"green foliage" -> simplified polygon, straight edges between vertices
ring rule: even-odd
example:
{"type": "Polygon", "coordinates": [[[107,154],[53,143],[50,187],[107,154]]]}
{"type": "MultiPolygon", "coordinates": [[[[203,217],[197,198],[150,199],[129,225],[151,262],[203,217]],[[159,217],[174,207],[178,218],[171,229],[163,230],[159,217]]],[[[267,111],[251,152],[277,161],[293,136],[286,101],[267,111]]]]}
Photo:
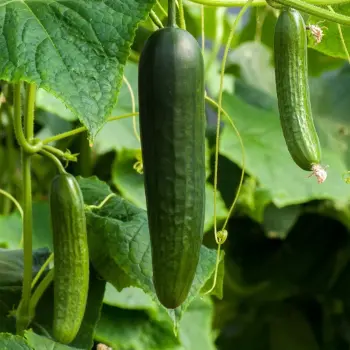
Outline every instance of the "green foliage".
{"type": "MultiPolygon", "coordinates": [[[[152,278],[151,250],[146,211],[134,206],[119,196],[114,196],[100,209],[86,211],[90,258],[97,271],[103,276],[104,264],[100,264],[108,257],[111,269],[115,267],[123,271],[128,278],[131,285],[141,288],[155,300],[156,298],[152,278]]],[[[175,312],[177,319],[180,319],[183,313],[193,299],[197,296],[204,285],[213,274],[215,267],[216,251],[202,246],[201,249],[199,263],[194,281],[187,299],[175,312]]],[[[99,203],[111,193],[109,186],[95,178],[84,179],[80,178],[79,183],[83,193],[85,203],[89,205],[95,205],[99,203]]],[[[121,288],[117,281],[108,279],[117,289],[121,288]]],[[[173,311],[168,311],[171,316],[173,311]]],[[[218,284],[223,283],[219,279],[218,284]]]]}
{"type": "MultiPolygon", "coordinates": [[[[222,247],[216,285],[210,296],[204,295],[213,285],[217,246],[214,240],[214,173],[216,113],[208,104],[206,111],[208,122],[206,146],[207,166],[205,234],[195,279],[188,300],[175,311],[166,310],[159,303],[154,292],[150,246],[142,175],[133,168],[140,150],[138,116],[105,123],[107,119],[133,112],[130,91],[122,79],[124,74],[134,92],[136,112],[138,109],[138,58],[146,39],[156,28],[147,15],[151,7],[165,24],[166,18],[154,0],[126,1],[69,0],[65,1],[0,1],[0,85],[7,102],[0,105],[0,189],[9,191],[22,205],[24,190],[22,181],[20,148],[16,143],[12,122],[14,102],[10,87],[6,82],[30,81],[38,85],[35,114],[35,138],[45,139],[84,125],[94,141],[90,148],[82,134],[49,143],[61,150],[80,154],[78,164],[68,164],[66,169],[74,175],[93,176],[79,179],[86,205],[99,205],[113,190],[116,194],[101,209],[87,209],[89,251],[91,260],[88,302],[82,326],[75,341],[67,347],[52,340],[53,288],[51,283],[41,297],[29,329],[21,336],[16,334],[15,310],[21,298],[24,269],[21,216],[15,206],[0,193],[0,349],[18,350],[47,349],[92,349],[99,343],[121,350],[305,350],[349,350],[350,294],[350,191],[342,176],[350,167],[350,135],[349,112],[350,70],[337,25],[303,13],[306,24],[318,24],[325,34],[318,45],[308,30],[308,63],[311,104],[328,174],[326,182],[320,185],[294,164],[285,146],[278,115],[273,61],[273,35],[278,12],[267,6],[249,8],[234,37],[225,69],[223,106],[233,120],[243,140],[246,157],[246,173],[238,201],[228,222],[228,239],[222,247]]],[[[54,164],[40,154],[32,156],[33,233],[32,276],[36,275],[53,249],[47,198],[50,183],[56,171],[54,164]]],[[[219,154],[217,206],[217,221],[219,230],[235,197],[242,170],[242,156],[237,137],[228,121],[222,116],[219,154]]],[[[231,9],[205,6],[205,62],[207,95],[218,99],[223,48],[237,12],[231,9]]],[[[187,29],[201,42],[200,7],[184,0],[187,29]]],[[[334,11],[350,16],[349,4],[332,5],[334,11]]],[[[348,26],[340,26],[349,51],[350,34],[348,26]]],[[[37,287],[51,268],[51,263],[39,279],[37,287]]],[[[159,0],[166,11],[168,0],[159,0]]]]}
{"type": "MultiPolygon", "coordinates": [[[[136,155],[137,151],[131,150],[125,150],[118,152],[113,164],[112,173],[112,179],[113,183],[123,196],[125,198],[129,200],[140,208],[146,209],[146,201],[143,180],[143,175],[136,172],[133,167],[137,160],[136,155]]],[[[205,233],[212,227],[214,218],[213,219],[214,202],[213,187],[210,183],[206,183],[206,196],[205,219],[205,233]]],[[[227,210],[219,194],[217,200],[217,217],[219,221],[227,216],[227,210]]]]}
{"type": "Polygon", "coordinates": [[[292,350],[316,350],[320,349],[314,334],[304,315],[296,310],[286,307],[281,315],[277,315],[270,325],[271,350],[277,350],[281,349],[292,350]]]}
{"type": "Polygon", "coordinates": [[[197,298],[191,303],[179,324],[179,335],[176,337],[173,330],[173,324],[166,314],[163,307],[157,305],[141,290],[137,288],[131,288],[125,289],[121,292],[117,292],[113,287],[107,287],[101,321],[99,322],[96,334],[96,339],[113,347],[124,349],[135,349],[139,350],[154,349],[184,350],[197,349],[209,350],[214,349],[213,343],[214,337],[211,328],[211,321],[213,313],[213,307],[212,303],[208,297],[201,299],[197,298]]]}
{"type": "MultiPolygon", "coordinates": [[[[309,45],[314,48],[314,49],[332,57],[335,57],[344,59],[348,59],[347,55],[344,49],[339,33],[338,25],[329,21],[323,21],[318,18],[314,16],[310,16],[307,23],[309,26],[310,24],[319,26],[322,30],[324,35],[320,43],[317,43],[310,34],[309,39],[309,45]]],[[[338,5],[333,5],[332,7],[334,11],[346,15],[350,15],[350,8],[349,4],[343,4],[338,5]]],[[[349,43],[348,39],[350,35],[350,29],[346,26],[341,26],[341,30],[344,37],[345,43],[349,43]]],[[[347,49],[349,50],[349,46],[347,49]]]]}
{"type": "Polygon", "coordinates": [[[0,333],[0,346],[5,349],[12,350],[31,350],[31,348],[29,345],[22,337],[14,335],[7,333],[0,333]]]}
{"type": "Polygon", "coordinates": [[[0,12],[1,32],[9,34],[2,36],[0,43],[0,66],[3,67],[0,74],[1,79],[12,82],[23,80],[34,83],[57,96],[71,109],[88,128],[92,139],[104,123],[117,99],[117,94],[122,78],[123,70],[134,35],[136,27],[140,21],[144,19],[154,2],[154,0],[128,1],[124,4],[112,1],[104,2],[93,0],[85,1],[75,0],[63,3],[54,1],[48,4],[40,1],[29,2],[25,4],[18,2],[8,2],[1,5],[0,12]],[[18,39],[11,42],[10,37],[18,39]]]}
{"type": "MultiPolygon", "coordinates": [[[[326,119],[315,113],[315,121],[320,130],[319,134],[324,156],[323,163],[330,166],[329,179],[321,187],[313,178],[307,179],[308,173],[296,167],[288,152],[282,134],[277,112],[269,111],[249,105],[237,96],[224,94],[224,106],[228,113],[235,116],[235,123],[243,138],[246,154],[246,169],[248,173],[254,175],[264,188],[270,192],[273,202],[278,206],[282,206],[300,203],[313,199],[332,199],[338,201],[344,201],[349,199],[349,195],[346,190],[347,186],[342,179],[341,174],[345,172],[347,168],[345,149],[341,147],[341,141],[336,123],[326,119]],[[261,148],[264,148],[264,157],[261,156],[261,148]]],[[[223,132],[220,153],[240,165],[241,162],[241,154],[238,141],[228,123],[223,132]]],[[[336,116],[334,111],[332,114],[336,116]]]]}
{"type": "Polygon", "coordinates": [[[53,350],[78,350],[80,349],[70,346],[68,346],[57,343],[47,338],[34,333],[30,331],[26,331],[25,333],[25,337],[28,343],[31,347],[33,349],[53,350]]]}

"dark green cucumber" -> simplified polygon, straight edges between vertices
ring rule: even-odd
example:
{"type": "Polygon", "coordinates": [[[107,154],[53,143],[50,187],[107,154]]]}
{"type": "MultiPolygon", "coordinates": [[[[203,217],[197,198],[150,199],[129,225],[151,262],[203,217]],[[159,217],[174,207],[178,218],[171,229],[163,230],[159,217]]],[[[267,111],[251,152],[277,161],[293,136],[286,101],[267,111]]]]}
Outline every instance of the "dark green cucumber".
{"type": "Polygon", "coordinates": [[[289,152],[297,165],[304,170],[311,170],[313,165],[318,165],[321,160],[321,150],[319,141],[313,121],[312,114],[309,91],[307,61],[307,39],[305,25],[302,17],[298,11],[291,9],[285,9],[280,14],[275,28],[274,47],[275,70],[276,76],[276,85],[280,118],[284,136],[289,152]]]}
{"type": "Polygon", "coordinates": [[[53,234],[54,258],[54,304],[53,335],[57,341],[66,344],[70,343],[76,336],[79,330],[84,314],[88,295],[89,275],[89,261],[84,203],[80,188],[74,176],[67,174],[59,174],[52,180],[50,195],[50,206],[51,222],[53,234]]]}
{"type": "Polygon", "coordinates": [[[147,207],[152,250],[153,278],[157,295],[161,303],[168,308],[176,308],[185,300],[192,284],[198,263],[203,234],[205,199],[205,132],[204,93],[204,68],[203,59],[199,45],[189,33],[179,28],[169,27],[154,32],[148,40],[140,57],[139,70],[139,100],[140,124],[147,207]]]}

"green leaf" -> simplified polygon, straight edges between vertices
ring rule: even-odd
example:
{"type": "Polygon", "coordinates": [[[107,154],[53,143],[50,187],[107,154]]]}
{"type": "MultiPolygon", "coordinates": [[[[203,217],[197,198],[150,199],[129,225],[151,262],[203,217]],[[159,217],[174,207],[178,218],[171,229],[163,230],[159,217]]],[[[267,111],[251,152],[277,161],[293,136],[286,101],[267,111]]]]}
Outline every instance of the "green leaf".
{"type": "Polygon", "coordinates": [[[247,177],[244,181],[242,187],[237,203],[241,212],[249,216],[254,220],[260,223],[263,223],[264,217],[264,212],[266,207],[271,201],[271,196],[269,192],[263,188],[259,187],[255,178],[251,177],[247,177]]]}
{"type": "Polygon", "coordinates": [[[270,323],[271,350],[320,350],[316,338],[310,325],[304,315],[300,311],[287,307],[270,323]]]}
{"type": "Polygon", "coordinates": [[[24,80],[34,83],[62,100],[89,130],[92,139],[104,123],[116,101],[123,74],[123,70],[138,23],[144,19],[155,0],[146,0],[136,1],[128,0],[124,2],[91,0],[69,0],[64,2],[60,1],[43,2],[39,1],[19,2],[7,2],[0,7],[0,47],[2,54],[0,58],[1,79],[13,82],[24,80]]]}
{"type": "Polygon", "coordinates": [[[277,208],[275,205],[271,204],[266,207],[264,214],[263,226],[268,237],[273,238],[285,239],[289,231],[295,223],[299,216],[301,211],[300,205],[291,206],[287,206],[282,208],[277,208]]]}
{"type": "Polygon", "coordinates": [[[101,277],[112,284],[116,290],[120,291],[130,286],[135,283],[115,262],[113,258],[109,255],[105,255],[101,253],[105,249],[103,241],[99,242],[93,241],[93,237],[89,239],[89,248],[93,243],[94,245],[93,249],[90,248],[89,252],[92,263],[95,268],[99,273],[101,277]]]}
{"type": "MultiPolygon", "coordinates": [[[[221,250],[220,255],[219,266],[218,264],[217,281],[218,281],[215,285],[214,289],[211,291],[210,295],[214,295],[215,296],[219,299],[223,299],[223,283],[220,281],[224,281],[225,267],[224,260],[225,252],[221,250]]],[[[213,286],[215,275],[216,274],[213,274],[203,287],[201,291],[202,294],[206,294],[213,286]]]]}
{"type": "Polygon", "coordinates": [[[28,344],[25,339],[20,336],[7,333],[0,333],[0,348],[6,350],[32,350],[32,349],[28,344]]]}
{"type": "MultiPolygon", "coordinates": [[[[140,311],[115,308],[104,306],[101,321],[98,325],[96,333],[96,339],[119,349],[138,350],[144,349],[191,350],[210,350],[215,349],[213,333],[211,327],[213,315],[213,305],[209,297],[202,298],[198,298],[189,306],[180,323],[179,330],[179,338],[175,337],[172,324],[169,318],[164,318],[164,312],[163,308],[153,309],[151,313],[146,314],[140,311]]],[[[134,287],[129,293],[132,300],[141,295],[134,287]]],[[[125,308],[129,309],[134,306],[133,301],[130,306],[129,299],[125,308]]]]}
{"type": "MultiPolygon", "coordinates": [[[[99,261],[101,255],[111,257],[119,267],[128,275],[134,286],[141,288],[155,300],[157,300],[154,289],[152,278],[151,248],[147,222],[147,212],[134,206],[118,196],[114,196],[107,202],[103,208],[97,211],[87,211],[87,224],[89,243],[89,248],[91,251],[91,259],[97,271],[103,267],[99,261]],[[94,260],[98,260],[98,264],[95,265],[94,260]]],[[[176,310],[177,317],[180,318],[182,314],[191,301],[198,295],[202,287],[214,272],[216,255],[215,251],[202,246],[201,249],[199,262],[193,284],[188,297],[181,307],[176,310]]],[[[89,205],[95,205],[99,203],[111,193],[110,188],[104,183],[93,177],[88,179],[79,178],[79,183],[83,193],[85,203],[89,205]]]]}
{"type": "MultiPolygon", "coordinates": [[[[212,63],[211,64],[206,74],[206,78],[209,83],[207,87],[208,92],[212,96],[218,96],[219,91],[220,87],[221,73],[221,62],[217,60],[212,62],[208,62],[210,58],[210,54],[205,50],[204,59],[206,64],[212,63]]],[[[224,91],[227,91],[233,94],[234,90],[234,76],[226,75],[223,83],[223,87],[224,91]]]]}
{"type": "Polygon", "coordinates": [[[134,204],[139,208],[146,209],[146,202],[144,184],[144,180],[143,175],[138,173],[133,167],[137,160],[136,155],[138,150],[123,150],[117,153],[115,160],[112,166],[112,182],[117,188],[120,192],[123,197],[128,200],[134,204]]]}
{"type": "MultiPolygon", "coordinates": [[[[22,286],[23,270],[24,263],[23,260],[23,250],[14,250],[0,249],[0,288],[10,286],[22,286]]],[[[42,248],[33,251],[33,276],[40,270],[41,266],[46,260],[50,254],[48,249],[42,248]]]]}
{"type": "MultiPolygon", "coordinates": [[[[257,179],[262,187],[270,192],[274,204],[278,207],[305,202],[314,199],[330,199],[345,201],[349,198],[349,193],[341,175],[347,168],[344,162],[344,152],[343,145],[336,133],[336,124],[330,120],[315,115],[315,120],[318,126],[323,131],[319,133],[323,150],[323,164],[329,165],[327,180],[320,186],[314,178],[306,178],[309,174],[298,167],[293,161],[287,149],[283,136],[278,115],[272,111],[267,111],[250,106],[235,96],[224,94],[223,103],[226,110],[233,118],[242,137],[246,154],[246,171],[257,179]],[[261,149],[264,149],[264,155],[261,154],[261,149]]],[[[241,153],[239,143],[230,125],[226,124],[222,136],[220,153],[241,166],[241,153]]]]}
{"type": "Polygon", "coordinates": [[[165,350],[179,350],[179,341],[175,336],[171,324],[167,322],[152,320],[145,312],[137,310],[126,310],[120,309],[106,305],[104,305],[100,321],[97,326],[95,339],[116,349],[125,350],[165,350]]]}
{"type": "Polygon", "coordinates": [[[31,331],[25,331],[25,337],[28,343],[33,349],[48,350],[77,350],[79,349],[71,346],[67,346],[56,342],[43,336],[41,336],[31,331]]]}
{"type": "Polygon", "coordinates": [[[240,35],[238,45],[248,41],[256,41],[257,43],[260,41],[265,45],[273,49],[274,41],[274,32],[278,14],[268,6],[264,7],[251,7],[246,15],[248,18],[247,22],[243,30],[240,35]]]}
{"type": "Polygon", "coordinates": [[[214,315],[213,305],[209,297],[201,299],[197,298],[189,307],[184,315],[180,325],[179,335],[183,348],[187,350],[214,350],[217,348],[214,344],[214,336],[212,328],[213,313],[214,315]]]}
{"type": "MultiPolygon", "coordinates": [[[[48,202],[46,201],[33,202],[33,248],[38,249],[42,247],[46,247],[52,249],[52,240],[49,215],[50,217],[48,202]]],[[[18,212],[14,212],[7,216],[0,216],[0,227],[1,231],[0,244],[10,249],[19,248],[22,234],[22,220],[18,212]]]]}
{"type": "Polygon", "coordinates": [[[265,46],[258,42],[253,41],[251,42],[246,42],[242,44],[231,53],[228,58],[227,65],[238,65],[240,68],[240,76],[243,81],[249,85],[271,95],[275,95],[276,91],[275,83],[274,70],[270,63],[272,59],[271,50],[265,46]]]}
{"type": "Polygon", "coordinates": [[[335,202],[331,201],[322,201],[324,202],[319,202],[314,205],[309,207],[308,210],[310,212],[317,213],[320,215],[330,217],[342,223],[346,227],[350,230],[350,208],[348,203],[335,202]]]}
{"type": "MultiPolygon", "coordinates": [[[[182,345],[181,349],[195,350],[196,349],[201,350],[214,349],[213,342],[213,334],[211,329],[211,325],[213,316],[213,306],[209,297],[195,299],[184,314],[183,318],[180,323],[179,332],[179,338],[182,345]]],[[[172,325],[169,318],[164,318],[164,312],[163,308],[158,306],[151,300],[149,296],[139,289],[133,287],[125,289],[120,293],[110,289],[110,291],[106,290],[105,303],[114,306],[125,309],[136,310],[146,310],[149,316],[151,317],[150,322],[153,328],[158,328],[157,324],[160,322],[167,324],[167,329],[172,331],[172,325]]],[[[138,331],[135,331],[135,337],[138,337],[138,331]]],[[[107,337],[102,339],[107,342],[107,337]]],[[[116,314],[119,309],[115,309],[116,314]]],[[[132,312],[130,315],[134,315],[132,312]]]]}
{"type": "MultiPolygon", "coordinates": [[[[66,121],[74,121],[77,119],[71,111],[71,110],[66,107],[62,101],[57,98],[53,95],[43,89],[38,89],[36,97],[36,107],[45,111],[52,115],[56,115],[66,121]]],[[[36,118],[37,121],[37,115],[36,118]]]]}
{"type": "MultiPolygon", "coordinates": [[[[0,331],[11,332],[15,332],[15,318],[9,316],[10,312],[14,310],[19,302],[21,295],[23,280],[23,250],[14,250],[0,249],[0,331]]],[[[49,251],[46,249],[33,250],[33,277],[39,270],[49,255],[49,251]]]]}
{"type": "MultiPolygon", "coordinates": [[[[324,35],[320,43],[316,43],[310,32],[308,43],[310,47],[327,55],[340,58],[347,59],[347,56],[341,42],[340,36],[337,24],[329,21],[320,21],[319,17],[310,16],[307,23],[309,25],[316,25],[322,29],[324,35]]],[[[334,11],[342,14],[348,16],[350,15],[350,8],[349,4],[338,5],[333,5],[332,7],[334,11]]],[[[341,26],[341,28],[346,45],[348,45],[350,38],[350,29],[346,26],[341,26]]],[[[348,46],[347,48],[349,51],[350,49],[348,46]]]]}
{"type": "MultiPolygon", "coordinates": [[[[113,183],[118,189],[123,196],[125,198],[142,209],[146,209],[146,203],[144,185],[143,175],[138,173],[133,167],[136,161],[136,150],[123,150],[116,155],[112,170],[112,179],[113,183]]],[[[213,226],[214,220],[213,216],[214,210],[214,191],[213,187],[210,183],[206,183],[206,195],[205,220],[204,231],[206,232],[213,226]]],[[[219,221],[226,218],[228,212],[222,199],[219,192],[217,194],[217,220],[219,221]]]]}
{"type": "Polygon", "coordinates": [[[48,112],[42,109],[37,109],[35,113],[35,123],[40,125],[43,127],[35,135],[36,138],[44,139],[62,133],[72,130],[72,123],[58,117],[57,114],[48,112]]]}
{"type": "Polygon", "coordinates": [[[122,291],[118,292],[111,284],[107,283],[106,289],[103,302],[108,305],[117,307],[125,309],[138,310],[149,310],[153,311],[157,309],[157,305],[148,294],[146,294],[143,290],[139,288],[133,287],[124,288],[122,291]]]}
{"type": "MultiPolygon", "coordinates": [[[[325,73],[331,70],[336,69],[344,65],[344,60],[340,58],[331,57],[326,54],[316,50],[310,47],[308,49],[308,72],[310,76],[319,76],[323,73],[325,73]]],[[[312,42],[312,38],[309,42],[312,42]]]]}
{"type": "Polygon", "coordinates": [[[20,215],[16,212],[12,212],[10,215],[4,216],[0,216],[0,227],[1,233],[0,242],[1,246],[10,249],[14,249],[19,247],[19,243],[21,239],[22,229],[22,224],[20,215]]]}
{"type": "MultiPolygon", "coordinates": [[[[140,143],[135,135],[133,125],[133,117],[124,119],[108,122],[100,131],[96,137],[95,144],[97,153],[102,154],[112,150],[120,151],[124,148],[131,149],[140,149],[140,143]]],[[[111,115],[114,117],[132,112],[131,96],[126,84],[123,82],[121,86],[117,104],[113,109],[111,115]]],[[[127,62],[124,74],[130,84],[134,94],[136,111],[138,111],[138,66],[134,63],[127,62]]],[[[139,129],[138,117],[135,117],[136,126],[137,132],[139,129]]]]}

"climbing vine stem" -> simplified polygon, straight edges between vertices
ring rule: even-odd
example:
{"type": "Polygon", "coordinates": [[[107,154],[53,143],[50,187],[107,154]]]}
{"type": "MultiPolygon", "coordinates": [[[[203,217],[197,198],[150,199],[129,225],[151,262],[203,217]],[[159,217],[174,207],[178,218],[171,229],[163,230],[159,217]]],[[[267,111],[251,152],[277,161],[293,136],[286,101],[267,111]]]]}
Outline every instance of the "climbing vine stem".
{"type": "Polygon", "coordinates": [[[29,305],[31,296],[32,270],[32,194],[31,171],[31,154],[24,145],[28,145],[32,147],[28,141],[33,140],[34,130],[34,112],[36,89],[32,84],[27,84],[26,89],[26,97],[24,109],[24,133],[23,133],[21,117],[21,83],[15,84],[15,95],[14,106],[15,110],[14,123],[17,129],[16,136],[23,137],[21,141],[17,139],[21,147],[22,169],[23,199],[23,239],[24,263],[23,284],[21,301],[17,310],[16,329],[18,334],[22,334],[27,327],[30,321],[29,305]]]}
{"type": "Polygon", "coordinates": [[[220,129],[222,106],[222,98],[223,90],[224,74],[227,58],[230,46],[238,23],[252,2],[252,0],[249,0],[241,10],[235,20],[233,24],[228,38],[223,57],[222,62],[221,69],[220,82],[218,102],[218,112],[216,134],[215,162],[214,177],[214,232],[217,242],[217,221],[216,223],[217,211],[216,205],[217,201],[217,194],[218,172],[218,157],[219,149],[220,129]]]}

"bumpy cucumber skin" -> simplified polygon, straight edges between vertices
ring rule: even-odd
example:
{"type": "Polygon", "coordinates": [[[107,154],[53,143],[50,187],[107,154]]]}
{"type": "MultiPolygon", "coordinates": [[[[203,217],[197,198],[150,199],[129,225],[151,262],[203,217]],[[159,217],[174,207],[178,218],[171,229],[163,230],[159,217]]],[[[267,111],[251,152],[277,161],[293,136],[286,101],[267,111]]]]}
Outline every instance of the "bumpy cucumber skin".
{"type": "Polygon", "coordinates": [[[53,235],[54,253],[54,304],[53,335],[58,342],[67,344],[73,341],[77,334],[81,325],[83,318],[87,301],[89,280],[89,259],[86,226],[86,219],[84,209],[84,202],[80,188],[74,176],[67,174],[59,174],[52,181],[50,195],[50,200],[51,222],[53,235]]]}
{"type": "Polygon", "coordinates": [[[151,242],[154,286],[159,300],[167,308],[176,308],[186,299],[194,278],[198,263],[203,234],[205,203],[205,130],[206,122],[204,108],[204,68],[203,59],[199,45],[189,33],[179,28],[169,27],[155,32],[148,40],[140,57],[139,70],[139,101],[141,138],[148,217],[151,242]]]}
{"type": "Polygon", "coordinates": [[[296,164],[304,170],[311,170],[312,164],[319,164],[321,160],[321,148],[312,117],[312,113],[309,93],[307,59],[307,39],[305,25],[302,17],[298,11],[291,9],[286,9],[281,12],[276,24],[274,42],[274,51],[277,97],[281,123],[285,140],[289,151],[296,164]]]}

